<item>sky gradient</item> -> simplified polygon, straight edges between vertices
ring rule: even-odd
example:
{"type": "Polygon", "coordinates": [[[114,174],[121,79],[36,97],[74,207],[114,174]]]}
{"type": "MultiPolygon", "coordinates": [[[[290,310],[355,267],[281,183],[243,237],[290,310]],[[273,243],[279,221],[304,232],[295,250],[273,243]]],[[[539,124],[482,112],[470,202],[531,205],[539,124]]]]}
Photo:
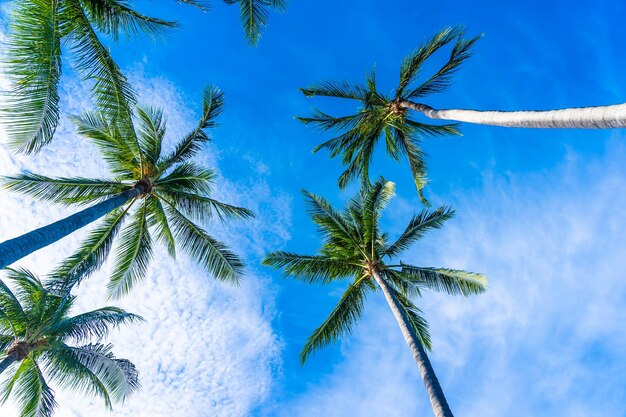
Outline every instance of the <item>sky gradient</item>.
{"type": "MultiPolygon", "coordinates": [[[[113,55],[132,80],[141,102],[165,109],[171,146],[198,118],[203,87],[213,83],[224,91],[227,105],[201,161],[218,169],[217,197],[253,209],[258,218],[246,224],[208,225],[246,259],[246,281],[238,290],[215,282],[184,256],[172,262],[160,247],[148,278],[119,304],[146,318],[147,323],[111,334],[118,356],[134,360],[141,372],[143,390],[109,414],[99,401],[84,400],[57,389],[58,416],[387,416],[430,415],[430,406],[416,367],[381,293],[369,296],[364,316],[352,335],[313,356],[304,367],[297,356],[307,336],[325,319],[347,284],[309,286],[282,278],[279,272],[259,266],[264,252],[280,249],[313,254],[321,243],[304,209],[301,188],[323,195],[338,206],[357,189],[355,184],[342,193],[335,184],[343,168],[323,151],[312,155],[311,148],[330,137],[302,125],[292,117],[308,115],[314,106],[337,116],[354,109],[349,105],[324,98],[306,99],[297,89],[327,79],[361,82],[374,65],[383,90],[394,88],[401,59],[441,27],[463,24],[469,35],[484,34],[448,91],[426,100],[433,107],[492,109],[542,109],[622,103],[626,95],[623,81],[626,5],[621,1],[587,2],[546,2],[450,1],[443,7],[419,1],[291,1],[286,14],[273,14],[257,49],[246,46],[235,9],[217,1],[207,14],[169,2],[137,2],[140,9],[152,15],[180,20],[182,27],[156,43],[139,38],[110,45],[113,55]]],[[[626,416],[626,219],[626,137],[622,131],[531,130],[462,125],[462,137],[425,138],[423,144],[428,157],[430,183],[425,193],[434,206],[451,205],[458,213],[443,229],[429,234],[405,254],[404,260],[420,265],[465,269],[486,274],[491,282],[486,294],[466,299],[427,293],[418,302],[430,324],[433,343],[432,362],[456,416],[626,416]]],[[[0,176],[26,170],[49,175],[103,175],[107,170],[92,146],[76,137],[73,126],[65,120],[54,142],[35,157],[14,156],[0,144],[0,176]]],[[[397,193],[382,222],[392,235],[398,235],[412,214],[421,209],[406,162],[391,162],[379,146],[371,174],[397,182],[397,193]]],[[[30,230],[73,212],[1,192],[0,241],[30,230]]],[[[19,262],[43,275],[85,235],[87,229],[19,262]]],[[[61,95],[65,113],[76,114],[90,107],[88,88],[66,67],[61,95]]],[[[107,268],[78,289],[80,310],[110,304],[103,292],[107,268]]],[[[10,401],[0,408],[1,416],[16,417],[10,401]]],[[[2,22],[6,26],[8,2],[3,2],[2,22]]]]}

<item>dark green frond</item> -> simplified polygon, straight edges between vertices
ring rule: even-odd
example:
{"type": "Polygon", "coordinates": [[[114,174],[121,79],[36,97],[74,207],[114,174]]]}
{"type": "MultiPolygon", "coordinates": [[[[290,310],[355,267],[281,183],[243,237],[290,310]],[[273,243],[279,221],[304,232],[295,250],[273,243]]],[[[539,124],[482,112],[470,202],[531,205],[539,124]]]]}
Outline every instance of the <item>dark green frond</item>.
{"type": "Polygon", "coordinates": [[[50,334],[63,338],[71,338],[78,342],[85,342],[93,338],[102,339],[106,337],[112,328],[116,328],[124,324],[131,324],[135,322],[144,320],[141,317],[127,312],[121,308],[113,307],[106,307],[91,311],[61,320],[49,328],[50,334]]]}
{"type": "Polygon", "coordinates": [[[162,34],[169,29],[178,26],[175,22],[167,21],[144,15],[129,7],[127,0],[101,0],[81,2],[87,11],[89,20],[98,28],[98,30],[111,36],[114,41],[118,41],[120,32],[129,37],[142,33],[154,38],[162,34]]]}
{"type": "Polygon", "coordinates": [[[393,287],[389,288],[395,298],[399,301],[400,306],[404,314],[407,318],[415,334],[426,349],[431,350],[432,346],[428,326],[428,324],[422,315],[422,311],[414,305],[412,301],[400,291],[393,287]]]}
{"type": "Polygon", "coordinates": [[[484,275],[457,270],[442,268],[434,268],[418,267],[405,264],[402,264],[402,274],[417,284],[428,288],[437,291],[445,292],[451,295],[462,295],[467,296],[481,293],[485,291],[487,286],[487,279],[484,275]]]}
{"type": "Polygon", "coordinates": [[[68,5],[65,18],[72,23],[71,40],[71,50],[77,59],[75,67],[86,79],[95,80],[93,91],[98,108],[106,113],[112,121],[125,120],[131,120],[131,107],[135,102],[135,95],[128,81],[110,55],[109,51],[100,41],[92,27],[86,14],[78,2],[65,2],[68,5]]]}
{"type": "Polygon", "coordinates": [[[162,110],[149,107],[145,108],[137,107],[138,120],[137,129],[137,136],[140,148],[147,161],[154,166],[160,157],[163,138],[166,132],[165,123],[162,110]]]}
{"type": "Polygon", "coordinates": [[[137,179],[137,173],[140,167],[140,157],[139,152],[134,144],[127,138],[121,136],[119,131],[111,121],[107,114],[102,112],[86,112],[80,116],[73,117],[72,119],[77,126],[79,134],[88,138],[98,147],[103,157],[112,173],[123,177],[126,179],[137,179]]]}
{"type": "Polygon", "coordinates": [[[163,158],[159,163],[159,169],[164,172],[173,165],[184,161],[194,156],[200,149],[202,145],[210,140],[208,136],[202,129],[212,128],[217,125],[215,119],[222,113],[224,105],[224,95],[217,87],[209,86],[205,88],[203,95],[203,111],[198,126],[177,144],[173,152],[163,158]]]}
{"type": "Polygon", "coordinates": [[[350,334],[354,323],[362,316],[363,306],[367,291],[370,287],[366,285],[363,278],[357,280],[347,288],[339,302],[321,326],[316,329],[308,339],[300,354],[302,364],[307,360],[309,356],[317,350],[337,341],[342,336],[346,334],[350,334]]]}
{"type": "Polygon", "coordinates": [[[165,245],[170,256],[175,258],[176,256],[175,240],[168,222],[166,214],[161,203],[155,194],[148,199],[147,203],[148,221],[148,225],[155,233],[157,241],[165,245]]]}
{"type": "Polygon", "coordinates": [[[228,249],[226,245],[212,237],[201,228],[188,219],[179,211],[171,205],[167,205],[165,208],[175,238],[180,242],[179,246],[206,269],[211,274],[217,279],[230,282],[237,285],[243,274],[243,264],[239,257],[228,249]]]}
{"type": "Polygon", "coordinates": [[[334,81],[324,81],[323,83],[306,88],[301,88],[300,91],[307,97],[318,96],[322,96],[360,100],[365,100],[367,92],[360,86],[351,84],[345,81],[340,82],[334,81]]]}
{"type": "Polygon", "coordinates": [[[473,44],[482,36],[478,36],[471,39],[462,39],[462,31],[458,36],[454,47],[447,62],[433,75],[416,88],[410,91],[406,96],[407,99],[416,99],[427,95],[444,91],[451,83],[453,74],[457,71],[463,62],[470,57],[470,51],[473,44]]]}
{"type": "Polygon", "coordinates": [[[335,280],[353,276],[363,268],[357,265],[350,264],[342,260],[333,259],[326,256],[314,256],[300,255],[283,251],[276,251],[267,255],[263,261],[263,265],[278,269],[283,269],[285,275],[297,278],[307,283],[318,283],[327,284],[335,280]]]}
{"type": "Polygon", "coordinates": [[[186,162],[178,165],[168,174],[160,178],[156,181],[155,188],[166,192],[175,191],[189,192],[203,194],[210,194],[216,173],[214,169],[207,168],[190,162],[186,162]]]}
{"type": "Polygon", "coordinates": [[[194,220],[204,222],[210,221],[214,216],[218,217],[220,221],[224,222],[229,219],[237,219],[246,220],[254,217],[254,213],[248,209],[227,204],[211,198],[187,192],[181,191],[168,190],[164,193],[155,193],[158,197],[169,202],[172,205],[178,208],[185,215],[194,220]]]}
{"type": "Polygon", "coordinates": [[[16,175],[4,177],[0,178],[3,184],[3,188],[16,192],[27,195],[36,199],[58,203],[65,205],[86,204],[112,197],[132,187],[115,181],[84,178],[79,177],[67,178],[61,177],[57,178],[53,178],[31,173],[24,173],[16,175]]]}
{"type": "Polygon", "coordinates": [[[58,1],[40,0],[23,0],[18,2],[12,15],[12,24],[7,47],[7,71],[13,86],[12,94],[7,97],[2,114],[9,138],[10,145],[19,151],[29,153],[38,151],[51,140],[59,120],[59,98],[58,87],[61,74],[61,36],[66,30],[59,18],[59,13],[63,3],[58,1]]]}
{"type": "Polygon", "coordinates": [[[195,7],[204,12],[206,12],[210,9],[211,3],[210,1],[190,0],[175,0],[179,3],[189,5],[195,7]]]}
{"type": "Polygon", "coordinates": [[[106,215],[101,224],[96,227],[81,244],[78,250],[69,257],[62,261],[61,265],[50,274],[53,280],[52,288],[70,288],[78,284],[96,270],[102,266],[109,254],[114,240],[121,228],[128,209],[133,205],[132,201],[127,208],[119,208],[106,215]]]}
{"type": "MultiPolygon", "coordinates": [[[[138,372],[132,363],[127,360],[115,358],[111,351],[113,345],[90,344],[79,347],[67,347],[56,354],[65,355],[65,363],[72,361],[77,362],[90,371],[96,377],[99,382],[99,386],[103,387],[113,401],[123,402],[127,397],[139,388],[138,372]]],[[[68,366],[64,369],[71,375],[81,368],[74,366],[68,366]]],[[[73,389],[78,389],[81,387],[77,386],[73,389]]]]}
{"type": "Polygon", "coordinates": [[[398,87],[396,93],[396,97],[402,97],[407,87],[416,79],[423,64],[429,58],[436,52],[455,39],[459,39],[463,36],[464,32],[461,27],[449,27],[442,30],[434,36],[425,42],[412,53],[403,60],[400,69],[400,78],[398,87]]]}
{"type": "Polygon", "coordinates": [[[224,0],[224,2],[231,5],[239,2],[240,8],[240,18],[246,37],[251,45],[256,45],[260,39],[262,30],[266,26],[269,15],[269,9],[272,8],[278,11],[284,11],[287,6],[286,0],[224,0]]]}
{"type": "Polygon", "coordinates": [[[428,231],[441,228],[444,222],[453,217],[455,212],[451,209],[443,206],[434,211],[423,210],[417,215],[412,217],[409,223],[399,238],[387,248],[384,254],[390,257],[398,256],[403,251],[407,249],[413,243],[425,235],[428,231]]]}
{"type": "Polygon", "coordinates": [[[144,200],[142,204],[132,216],[129,223],[122,232],[116,249],[115,258],[115,265],[107,288],[111,297],[115,298],[119,298],[129,292],[134,284],[144,278],[150,261],[152,256],[152,241],[148,230],[146,201],[144,200]]]}
{"type": "Polygon", "coordinates": [[[18,406],[21,411],[21,417],[51,417],[56,406],[52,389],[45,382],[43,375],[36,362],[31,358],[24,359],[17,373],[18,377],[15,383],[12,391],[17,401],[18,406]]]}

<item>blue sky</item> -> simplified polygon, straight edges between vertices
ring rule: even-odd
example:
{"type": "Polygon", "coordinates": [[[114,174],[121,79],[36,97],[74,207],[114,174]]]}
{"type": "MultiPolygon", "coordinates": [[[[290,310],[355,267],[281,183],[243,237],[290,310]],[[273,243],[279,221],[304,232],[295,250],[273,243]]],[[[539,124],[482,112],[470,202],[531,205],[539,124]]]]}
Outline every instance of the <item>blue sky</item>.
{"type": "MultiPolygon", "coordinates": [[[[320,242],[304,210],[300,189],[324,195],[339,206],[356,188],[342,194],[335,185],[342,166],[323,152],[312,154],[310,149],[328,137],[298,123],[292,116],[308,114],[313,106],[335,115],[352,109],[349,105],[324,98],[306,99],[297,89],[329,78],[359,82],[375,64],[380,86],[393,89],[401,59],[443,26],[465,25],[468,35],[485,34],[447,92],[428,99],[433,107],[492,109],[543,109],[622,103],[626,6],[622,1],[570,2],[447,1],[443,7],[419,1],[291,1],[286,14],[273,14],[257,49],[249,47],[243,38],[236,9],[217,1],[208,14],[170,2],[136,2],[151,15],[179,20],[183,28],[156,42],[136,38],[110,47],[146,103],[165,107],[172,136],[185,132],[198,115],[202,87],[214,83],[225,92],[227,105],[203,161],[219,168],[222,198],[253,208],[260,215],[251,225],[211,226],[244,255],[249,266],[247,282],[240,291],[209,282],[189,261],[176,266],[160,259],[144,287],[124,301],[151,319],[144,332],[154,335],[162,328],[163,347],[121,341],[121,351],[141,362],[145,395],[112,415],[169,415],[156,398],[170,399],[171,411],[184,401],[185,415],[328,416],[429,415],[429,404],[414,363],[380,294],[370,297],[363,320],[350,337],[312,357],[302,368],[297,355],[307,336],[321,323],[341,295],[342,283],[327,287],[304,286],[258,265],[264,252],[283,248],[302,253],[315,253],[320,242]],[[170,288],[179,300],[165,313],[153,307],[170,288]],[[182,289],[174,277],[189,274],[190,289],[182,289]],[[185,354],[173,360],[162,351],[169,348],[185,354]],[[203,348],[188,350],[188,343],[203,348]]],[[[426,194],[434,205],[452,205],[458,214],[443,230],[432,233],[406,253],[406,260],[424,265],[462,268],[487,274],[491,282],[488,293],[467,300],[426,293],[420,302],[431,325],[434,349],[431,358],[456,416],[617,416],[626,415],[626,260],[625,138],[621,131],[526,130],[464,125],[462,137],[425,138],[431,182],[426,194]]],[[[59,130],[59,141],[34,159],[14,156],[0,147],[1,175],[25,169],[59,175],[87,168],[95,176],[104,169],[93,150],[68,147],[76,140],[68,123],[59,130]],[[85,168],[85,157],[95,165],[85,168]]],[[[420,207],[406,162],[392,163],[379,148],[372,173],[396,181],[398,193],[383,222],[395,234],[420,207]]],[[[2,193],[2,228],[20,233],[69,212],[64,209],[41,207],[2,193]],[[34,214],[26,219],[17,215],[27,209],[34,214]]],[[[89,106],[86,89],[66,70],[63,109],[74,114],[89,106]]],[[[57,414],[61,416],[106,415],[98,403],[73,405],[69,394],[57,414]]],[[[101,277],[83,289],[86,305],[103,305],[101,277]]],[[[44,274],[53,252],[47,249],[23,262],[44,274]]],[[[61,243],[70,249],[79,239],[75,237],[61,243]]],[[[132,337],[134,330],[117,336],[132,337]]]]}

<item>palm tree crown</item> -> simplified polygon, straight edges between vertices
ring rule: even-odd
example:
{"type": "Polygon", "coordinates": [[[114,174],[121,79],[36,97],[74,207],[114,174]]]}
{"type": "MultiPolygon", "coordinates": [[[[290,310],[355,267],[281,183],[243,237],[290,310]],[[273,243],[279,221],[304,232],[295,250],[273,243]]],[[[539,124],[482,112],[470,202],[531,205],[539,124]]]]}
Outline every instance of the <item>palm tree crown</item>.
{"type": "Polygon", "coordinates": [[[52,273],[69,285],[73,285],[102,265],[110,251],[115,237],[120,234],[113,271],[108,287],[111,295],[118,297],[128,292],[134,283],[144,276],[152,255],[152,235],[165,244],[170,255],[174,257],[177,244],[217,279],[237,282],[244,268],[241,260],[224,245],[201,228],[195,221],[206,221],[215,216],[222,220],[229,218],[249,218],[253,215],[249,210],[224,203],[210,197],[216,172],[189,161],[209,139],[204,130],[215,125],[215,117],[223,110],[223,95],[219,90],[210,87],[205,90],[202,116],[197,126],[168,153],[162,152],[162,143],[166,128],[162,111],[150,108],[137,108],[136,127],[134,121],[111,123],[103,112],[91,112],[75,118],[79,133],[93,141],[101,152],[113,175],[111,179],[67,178],[53,178],[28,172],[5,178],[5,187],[39,199],[67,205],[89,204],[131,191],[138,190],[121,205],[107,214],[99,226],[93,230],[75,253],[52,273]],[[125,219],[131,221],[122,229],[125,219]]]}
{"type": "Polygon", "coordinates": [[[154,37],[166,29],[174,27],[176,23],[142,15],[132,8],[128,0],[19,0],[12,15],[12,28],[7,47],[8,64],[6,69],[14,84],[14,90],[8,98],[8,105],[4,113],[12,145],[18,150],[29,153],[38,151],[51,140],[59,120],[59,85],[62,69],[62,46],[67,45],[75,68],[83,77],[94,81],[93,92],[99,107],[108,112],[112,118],[127,116],[136,97],[127,80],[99,38],[98,33],[104,34],[117,41],[120,35],[132,36],[143,33],[154,37]]]}
{"type": "Polygon", "coordinates": [[[8,270],[7,278],[15,284],[15,293],[0,279],[0,373],[8,371],[3,380],[1,402],[5,402],[12,394],[16,400],[22,417],[50,417],[55,407],[54,393],[45,379],[49,379],[63,387],[82,394],[99,396],[104,399],[106,406],[110,408],[113,401],[122,401],[139,386],[138,373],[133,364],[125,359],[117,359],[111,352],[112,346],[91,342],[106,336],[110,328],[138,321],[140,317],[114,307],[106,307],[74,316],[68,315],[76,298],[67,291],[57,292],[46,288],[38,278],[27,270],[8,270]]]}
{"type": "MultiPolygon", "coordinates": [[[[453,211],[444,207],[431,211],[425,210],[412,218],[398,239],[392,242],[388,235],[380,230],[379,222],[382,212],[394,194],[394,184],[381,179],[349,202],[343,211],[336,211],[324,198],[305,192],[312,219],[317,225],[324,240],[320,252],[316,255],[303,255],[282,251],[273,252],[264,259],[265,265],[283,269],[286,274],[310,283],[328,284],[346,278],[353,280],[325,322],[314,331],[305,344],[300,357],[303,362],[316,350],[338,340],[343,335],[350,332],[355,321],[360,319],[366,295],[377,290],[377,285],[383,292],[396,316],[411,349],[431,346],[427,323],[410,298],[420,296],[423,288],[454,294],[470,295],[484,292],[487,282],[483,275],[450,269],[413,266],[402,262],[391,264],[386,260],[394,259],[428,231],[440,228],[446,220],[453,216],[453,211]]],[[[425,360],[421,356],[418,362],[425,360]]]]}
{"type": "Polygon", "coordinates": [[[361,104],[356,114],[338,117],[332,116],[317,109],[311,117],[298,117],[302,122],[316,126],[324,131],[329,130],[336,131],[339,135],[318,146],[313,150],[328,149],[332,158],[341,155],[343,164],[348,166],[338,180],[339,187],[344,188],[352,179],[361,178],[364,183],[369,182],[369,168],[375,146],[379,139],[384,137],[386,148],[390,156],[396,160],[406,155],[418,193],[423,202],[422,190],[427,182],[424,155],[420,148],[420,139],[424,136],[434,136],[459,133],[455,124],[433,125],[415,121],[401,104],[403,100],[416,98],[443,91],[449,85],[452,75],[470,55],[470,48],[478,38],[462,39],[463,31],[459,28],[449,28],[442,31],[426,42],[404,60],[401,65],[398,86],[392,94],[386,94],[378,89],[374,70],[367,76],[365,84],[357,85],[346,82],[329,81],[300,90],[307,96],[323,96],[354,100],[361,104]],[[438,50],[453,41],[454,46],[446,63],[435,74],[419,83],[417,79],[423,63],[438,50]]]}

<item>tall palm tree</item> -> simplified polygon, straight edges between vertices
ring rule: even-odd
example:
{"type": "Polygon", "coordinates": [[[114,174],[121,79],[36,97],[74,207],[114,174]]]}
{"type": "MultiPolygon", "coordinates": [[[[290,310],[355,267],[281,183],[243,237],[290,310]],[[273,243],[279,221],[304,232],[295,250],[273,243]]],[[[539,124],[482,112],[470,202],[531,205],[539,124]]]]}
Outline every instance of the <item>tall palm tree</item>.
{"type": "Polygon", "coordinates": [[[178,245],[217,279],[235,282],[241,277],[243,266],[241,260],[222,243],[211,236],[196,223],[216,216],[221,220],[232,218],[246,219],[253,215],[249,210],[224,203],[210,197],[215,171],[189,161],[209,139],[204,129],[215,126],[215,117],[223,110],[223,95],[219,90],[210,87],[205,90],[202,116],[198,125],[167,154],[162,153],[162,143],[166,128],[162,110],[147,108],[137,108],[137,128],[132,120],[127,124],[111,123],[103,112],[91,112],[75,118],[79,133],[93,141],[101,152],[113,175],[111,179],[69,178],[54,178],[31,173],[25,173],[5,178],[5,188],[42,200],[69,205],[96,204],[65,219],[0,244],[0,267],[7,265],[34,251],[46,246],[74,231],[103,216],[103,220],[88,236],[77,251],[52,273],[62,278],[67,285],[74,285],[103,264],[111,249],[112,245],[121,229],[121,235],[117,244],[115,264],[109,285],[110,295],[118,297],[129,291],[133,284],[144,276],[152,255],[152,234],[167,247],[169,254],[174,257],[178,245]],[[125,219],[131,220],[122,230],[125,219]]]}
{"type": "Polygon", "coordinates": [[[470,55],[471,48],[480,37],[466,39],[461,28],[456,27],[443,29],[405,58],[401,64],[398,86],[390,95],[378,90],[374,71],[368,75],[364,84],[352,84],[347,82],[329,81],[300,90],[307,96],[323,96],[354,100],[361,104],[355,114],[337,117],[315,110],[311,117],[298,117],[303,123],[313,125],[324,131],[329,130],[339,132],[337,136],[318,146],[313,150],[328,149],[332,158],[340,155],[347,168],[338,181],[342,189],[351,179],[360,177],[366,182],[369,172],[369,166],[376,142],[384,136],[387,152],[397,161],[403,155],[407,156],[419,195],[426,183],[426,169],[419,141],[422,136],[458,134],[457,124],[431,125],[414,120],[415,112],[431,118],[515,127],[554,127],[601,128],[626,127],[626,104],[610,106],[546,111],[506,112],[463,110],[437,110],[416,101],[430,94],[442,92],[450,85],[453,75],[470,55]],[[454,44],[447,60],[434,74],[418,83],[418,77],[422,72],[423,64],[434,54],[449,44],[454,44]]]}
{"type": "Polygon", "coordinates": [[[59,85],[62,69],[62,46],[67,46],[74,68],[86,79],[94,81],[93,93],[99,107],[109,113],[110,117],[127,117],[135,101],[135,95],[127,80],[111,56],[109,50],[100,40],[99,33],[109,36],[113,41],[118,41],[120,34],[131,36],[143,33],[153,37],[167,29],[176,26],[175,22],[167,21],[143,15],[132,8],[129,0],[18,0],[12,15],[12,24],[7,45],[7,72],[14,86],[3,114],[11,143],[17,150],[28,153],[38,151],[51,140],[59,120],[59,85]]]}
{"type": "Polygon", "coordinates": [[[347,204],[342,213],[336,210],[322,197],[305,192],[312,219],[318,226],[324,242],[318,255],[302,255],[278,250],[266,256],[263,264],[276,268],[282,268],[286,274],[310,283],[329,284],[342,279],[352,279],[351,283],[330,315],[310,336],[301,353],[301,359],[304,363],[314,351],[338,340],[342,335],[350,333],[353,325],[361,316],[366,296],[379,288],[387,301],[416,362],[424,382],[436,416],[453,416],[424,348],[431,349],[428,326],[420,311],[413,303],[411,297],[419,297],[423,288],[454,294],[470,295],[484,292],[488,280],[481,275],[458,270],[415,266],[404,263],[387,263],[385,259],[394,259],[429,230],[440,228],[445,221],[453,216],[453,211],[443,207],[431,212],[425,210],[412,218],[404,231],[396,241],[391,243],[388,234],[380,231],[379,222],[383,210],[394,195],[394,183],[380,179],[347,204]]]}
{"type": "Polygon", "coordinates": [[[93,340],[99,340],[106,336],[110,328],[138,321],[142,318],[115,307],[106,307],[74,316],[68,315],[76,298],[67,291],[57,292],[47,289],[37,277],[25,269],[9,270],[7,276],[15,285],[15,293],[0,279],[0,374],[4,372],[11,373],[4,377],[0,402],[4,402],[13,394],[19,406],[21,417],[50,417],[55,407],[54,393],[45,379],[49,379],[63,387],[82,394],[99,396],[103,398],[107,407],[111,408],[112,401],[122,401],[139,386],[138,373],[133,364],[125,359],[118,359],[111,353],[112,345],[104,345],[93,340]]]}

